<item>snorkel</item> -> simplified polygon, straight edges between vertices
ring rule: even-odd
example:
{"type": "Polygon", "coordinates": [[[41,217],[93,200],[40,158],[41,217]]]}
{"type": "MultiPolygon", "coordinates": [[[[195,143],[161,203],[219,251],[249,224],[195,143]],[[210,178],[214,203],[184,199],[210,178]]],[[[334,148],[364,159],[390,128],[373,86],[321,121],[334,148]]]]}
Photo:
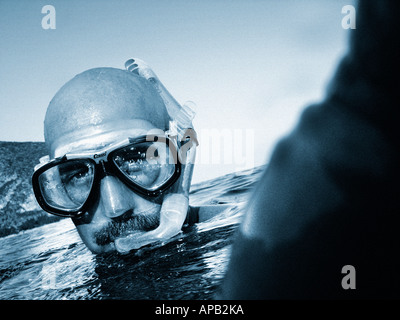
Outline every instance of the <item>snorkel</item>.
{"type": "Polygon", "coordinates": [[[186,218],[189,206],[189,192],[195,159],[197,142],[196,133],[193,128],[192,121],[195,115],[192,102],[188,102],[182,106],[177,102],[160,81],[154,72],[146,63],[141,60],[132,58],[125,62],[125,68],[130,72],[136,73],[151,83],[160,95],[165,105],[170,118],[168,136],[176,141],[179,147],[178,158],[182,166],[182,172],[180,178],[168,191],[164,196],[160,212],[160,222],[157,228],[148,232],[135,232],[124,237],[119,238],[115,240],[115,246],[118,252],[123,253],[127,253],[133,249],[137,249],[148,244],[159,241],[167,240],[180,233],[186,218]]]}

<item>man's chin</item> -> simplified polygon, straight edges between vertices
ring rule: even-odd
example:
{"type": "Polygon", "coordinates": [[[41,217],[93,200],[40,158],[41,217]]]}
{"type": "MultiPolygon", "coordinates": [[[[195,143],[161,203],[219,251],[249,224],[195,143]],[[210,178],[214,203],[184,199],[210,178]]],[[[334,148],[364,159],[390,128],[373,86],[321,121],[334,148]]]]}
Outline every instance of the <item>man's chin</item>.
{"type": "Polygon", "coordinates": [[[114,243],[115,242],[112,242],[105,245],[101,245],[93,244],[94,243],[89,244],[85,243],[88,248],[92,253],[97,254],[105,253],[110,252],[116,251],[116,249],[114,243]]]}

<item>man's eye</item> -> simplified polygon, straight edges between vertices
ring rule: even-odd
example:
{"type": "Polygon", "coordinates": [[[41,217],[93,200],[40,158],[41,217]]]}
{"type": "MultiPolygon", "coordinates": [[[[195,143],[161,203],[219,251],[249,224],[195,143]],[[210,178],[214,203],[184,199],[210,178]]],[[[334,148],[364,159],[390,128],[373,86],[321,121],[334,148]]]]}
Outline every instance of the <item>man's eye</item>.
{"type": "Polygon", "coordinates": [[[77,180],[85,178],[89,175],[88,174],[87,172],[85,173],[82,172],[80,173],[75,174],[72,178],[72,180],[77,180]]]}
{"type": "Polygon", "coordinates": [[[88,171],[82,171],[80,172],[76,172],[72,174],[67,176],[65,180],[67,182],[65,183],[75,184],[82,183],[86,181],[89,177],[89,175],[88,171]]]}

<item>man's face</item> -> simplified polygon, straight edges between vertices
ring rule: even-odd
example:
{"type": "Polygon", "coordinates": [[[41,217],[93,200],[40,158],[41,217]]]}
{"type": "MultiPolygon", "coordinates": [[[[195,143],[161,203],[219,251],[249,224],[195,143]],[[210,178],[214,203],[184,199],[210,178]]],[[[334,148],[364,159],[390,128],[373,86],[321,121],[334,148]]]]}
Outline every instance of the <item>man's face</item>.
{"type": "MultiPolygon", "coordinates": [[[[99,192],[94,203],[82,217],[73,220],[82,239],[91,251],[96,252],[101,252],[114,250],[114,240],[119,237],[134,231],[148,231],[157,227],[159,223],[160,211],[160,198],[149,200],[144,198],[137,194],[116,177],[111,175],[106,175],[100,182],[99,192]]],[[[83,139],[79,139],[80,134],[76,131],[76,140],[67,144],[63,143],[59,145],[55,145],[54,153],[55,157],[62,156],[67,153],[96,153],[105,147],[122,141],[128,138],[135,138],[155,131],[151,123],[144,120],[132,120],[124,123],[131,126],[135,129],[119,129],[109,132],[101,132],[88,136],[83,139]]],[[[118,128],[118,123],[115,123],[115,127],[118,128]]]]}
{"type": "MultiPolygon", "coordinates": [[[[52,101],[46,114],[45,127],[46,142],[50,147],[50,158],[57,158],[69,153],[96,153],[108,146],[125,140],[164,130],[168,118],[165,108],[159,96],[154,92],[139,79],[120,70],[111,69],[98,71],[93,75],[73,79],[70,84],[60,90],[52,101]],[[133,92],[129,92],[129,86],[133,87],[133,92]]],[[[106,174],[100,181],[98,196],[82,217],[73,219],[81,238],[90,250],[97,253],[115,250],[114,239],[135,231],[148,231],[156,228],[159,223],[162,196],[152,199],[147,199],[137,194],[115,176],[106,174]]]]}

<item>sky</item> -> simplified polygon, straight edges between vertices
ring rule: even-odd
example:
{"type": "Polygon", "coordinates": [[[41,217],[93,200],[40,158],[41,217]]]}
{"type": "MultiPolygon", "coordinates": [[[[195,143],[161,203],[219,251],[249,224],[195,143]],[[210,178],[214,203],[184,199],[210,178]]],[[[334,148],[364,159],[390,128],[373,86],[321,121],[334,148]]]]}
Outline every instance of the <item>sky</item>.
{"type": "Polygon", "coordinates": [[[309,104],[320,101],[338,63],[346,51],[349,34],[355,30],[342,28],[342,7],[355,2],[348,0],[157,0],[108,1],[48,0],[0,0],[0,141],[43,141],[43,122],[48,104],[59,88],[77,74],[94,67],[108,67],[123,68],[125,61],[132,57],[140,58],[148,63],[171,93],[181,104],[188,100],[196,102],[194,125],[198,133],[200,142],[193,181],[197,182],[267,163],[276,142],[294,127],[302,110],[309,104]],[[56,13],[56,29],[42,29],[42,7],[46,5],[53,5],[56,13]]]}

